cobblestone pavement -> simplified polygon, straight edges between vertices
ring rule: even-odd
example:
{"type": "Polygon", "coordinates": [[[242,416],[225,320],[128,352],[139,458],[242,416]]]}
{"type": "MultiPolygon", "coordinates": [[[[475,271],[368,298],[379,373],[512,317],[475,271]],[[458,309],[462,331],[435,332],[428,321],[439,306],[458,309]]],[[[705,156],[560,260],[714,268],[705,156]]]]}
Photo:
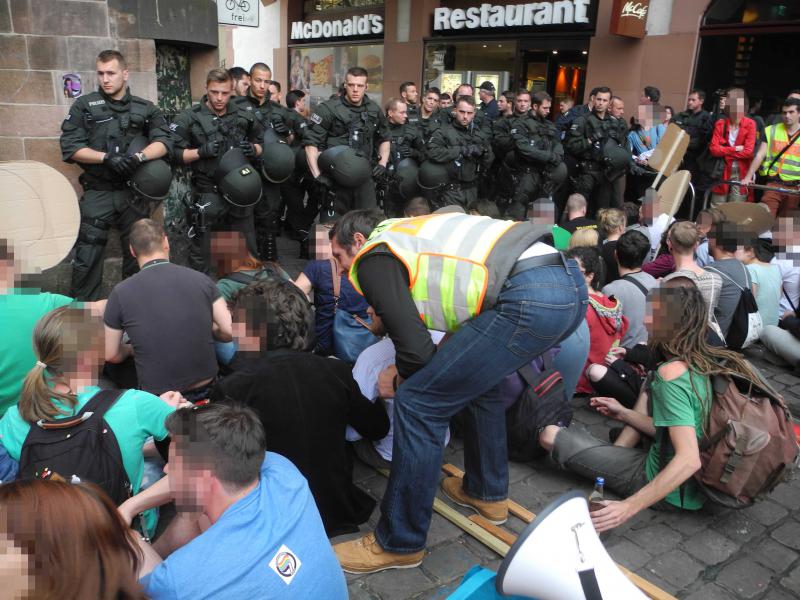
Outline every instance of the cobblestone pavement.
{"type": "MultiPolygon", "coordinates": [[[[779,486],[768,499],[750,508],[737,511],[708,507],[696,514],[644,511],[627,523],[601,538],[615,560],[679,598],[690,600],[783,600],[800,596],[800,475],[779,486]]],[[[424,563],[419,568],[391,571],[363,576],[348,576],[350,599],[444,599],[455,588],[465,572],[476,563],[496,571],[501,561],[500,557],[434,512],[424,563]]],[[[528,464],[510,463],[510,482],[509,497],[536,512],[563,493],[575,489],[590,493],[592,483],[560,469],[547,459],[528,464]]],[[[800,415],[800,378],[789,369],[778,367],[764,360],[759,349],[749,356],[784,396],[796,415],[800,415]]],[[[575,399],[575,420],[600,438],[606,437],[610,422],[585,406],[585,400],[575,399]]],[[[360,464],[356,468],[355,478],[360,486],[379,501],[385,488],[386,479],[360,464]]],[[[455,438],[446,452],[445,461],[463,466],[462,442],[455,438]]],[[[526,524],[511,516],[505,526],[519,534],[526,524]]],[[[369,522],[361,529],[363,533],[373,530],[379,514],[377,507],[369,522]]],[[[356,535],[336,537],[333,542],[345,541],[356,535]]],[[[469,511],[453,505],[467,516],[469,511]]]]}

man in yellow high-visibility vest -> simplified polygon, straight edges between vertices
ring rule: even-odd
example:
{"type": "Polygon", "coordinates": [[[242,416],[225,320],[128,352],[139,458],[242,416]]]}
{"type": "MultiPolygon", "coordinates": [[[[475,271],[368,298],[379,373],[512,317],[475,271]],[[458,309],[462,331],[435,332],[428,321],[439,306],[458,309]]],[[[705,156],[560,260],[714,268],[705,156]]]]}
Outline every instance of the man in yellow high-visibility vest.
{"type": "MultiPolygon", "coordinates": [[[[508,468],[504,406],[497,386],[504,378],[571,334],[585,318],[587,299],[586,283],[576,262],[568,259],[546,242],[551,227],[525,222],[502,221],[455,212],[379,222],[384,217],[371,211],[352,211],[338,220],[331,233],[331,251],[380,318],[396,349],[396,364],[379,375],[379,391],[382,397],[394,397],[394,441],[391,473],[376,531],[360,539],[334,546],[344,571],[360,574],[419,565],[422,560],[442,458],[445,435],[450,418],[464,410],[464,479],[449,477],[442,482],[443,492],[456,503],[471,508],[496,525],[507,520],[508,468]],[[447,341],[435,348],[427,329],[447,331],[447,341]]],[[[569,423],[573,412],[565,398],[552,398],[535,404],[534,427],[569,423]]]]}
{"type": "MultiPolygon", "coordinates": [[[[778,188],[800,188],[800,99],[787,97],[781,108],[781,123],[766,127],[763,140],[752,163],[742,182],[749,183],[753,181],[757,168],[767,179],[767,186],[778,188]]],[[[800,195],[782,193],[776,190],[769,190],[763,194],[761,202],[767,205],[774,217],[783,216],[796,209],[800,200],[800,195]]]]}

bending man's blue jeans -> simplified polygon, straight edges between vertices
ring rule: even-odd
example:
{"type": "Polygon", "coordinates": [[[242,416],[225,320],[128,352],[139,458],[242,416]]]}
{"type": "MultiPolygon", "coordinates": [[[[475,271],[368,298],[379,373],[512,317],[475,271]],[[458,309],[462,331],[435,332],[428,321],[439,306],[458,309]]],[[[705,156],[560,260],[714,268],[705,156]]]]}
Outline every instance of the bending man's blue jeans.
{"type": "Polygon", "coordinates": [[[443,456],[445,434],[451,417],[467,407],[464,431],[465,474],[464,489],[469,496],[489,501],[506,499],[508,486],[508,469],[504,407],[497,390],[500,381],[572,333],[585,316],[588,301],[584,279],[575,261],[569,259],[565,266],[541,266],[519,273],[505,282],[496,305],[465,324],[452,338],[441,346],[430,362],[401,385],[395,398],[393,456],[390,479],[381,504],[381,516],[375,534],[384,550],[402,553],[416,552],[424,548],[443,456]]]}

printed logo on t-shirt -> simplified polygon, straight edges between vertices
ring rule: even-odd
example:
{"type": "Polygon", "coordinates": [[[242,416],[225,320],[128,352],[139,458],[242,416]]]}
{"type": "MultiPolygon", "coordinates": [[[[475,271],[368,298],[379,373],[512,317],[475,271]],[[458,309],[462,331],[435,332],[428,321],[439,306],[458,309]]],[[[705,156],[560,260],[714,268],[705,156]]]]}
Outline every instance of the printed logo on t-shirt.
{"type": "Polygon", "coordinates": [[[282,545],[269,563],[269,567],[288,585],[293,581],[302,564],[299,558],[286,546],[282,545]]]}

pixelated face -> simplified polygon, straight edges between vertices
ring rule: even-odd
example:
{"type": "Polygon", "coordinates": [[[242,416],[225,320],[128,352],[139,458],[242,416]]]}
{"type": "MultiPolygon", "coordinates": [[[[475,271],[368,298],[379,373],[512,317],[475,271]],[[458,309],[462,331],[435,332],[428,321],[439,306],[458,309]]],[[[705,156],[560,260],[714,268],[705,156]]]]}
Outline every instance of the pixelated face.
{"type": "Polygon", "coordinates": [[[637,109],[637,117],[639,122],[643,127],[648,128],[652,127],[655,123],[654,108],[652,104],[640,104],[637,109]]]}
{"type": "Polygon", "coordinates": [[[96,71],[98,80],[98,84],[105,94],[113,97],[122,92],[128,80],[129,72],[127,68],[122,68],[118,60],[114,59],[107,62],[96,61],[96,71]]]}
{"type": "Polygon", "coordinates": [[[731,93],[727,99],[727,106],[728,114],[733,117],[745,115],[746,114],[745,103],[745,98],[739,93],[731,93]]]}
{"type": "Polygon", "coordinates": [[[534,202],[529,210],[528,215],[530,221],[537,224],[552,225],[555,223],[555,205],[551,202],[534,202]]]}
{"type": "Polygon", "coordinates": [[[537,116],[542,119],[547,119],[549,116],[551,108],[551,100],[543,100],[541,104],[535,105],[534,109],[537,116]]]}
{"type": "Polygon", "coordinates": [[[248,75],[244,75],[238,80],[234,80],[234,92],[236,96],[246,96],[250,87],[251,83],[250,77],[248,75]]]}
{"type": "Polygon", "coordinates": [[[63,379],[71,381],[74,389],[95,385],[97,380],[100,369],[104,362],[104,337],[101,319],[93,316],[87,309],[83,311],[73,311],[65,315],[64,332],[61,340],[62,348],[62,355],[63,379]],[[65,332],[73,332],[72,336],[65,332]]]}
{"type": "Polygon", "coordinates": [[[787,216],[778,217],[773,232],[773,243],[778,249],[776,257],[781,260],[791,260],[796,266],[800,266],[800,213],[796,211],[787,216]]]}
{"type": "MultiPolygon", "coordinates": [[[[30,562],[28,554],[21,549],[7,534],[0,533],[0,583],[2,581],[3,597],[18,599],[27,598],[33,590],[34,580],[30,571],[30,562]]],[[[11,514],[3,510],[0,514],[0,519],[13,518],[11,514]]],[[[0,532],[8,530],[6,526],[0,522],[0,532]]]]}
{"type": "Polygon", "coordinates": [[[699,95],[697,93],[693,93],[688,96],[687,103],[687,109],[692,112],[696,112],[702,109],[703,102],[700,99],[699,95]]]}
{"type": "Polygon", "coordinates": [[[254,70],[250,79],[251,94],[262,102],[268,92],[269,85],[268,83],[271,79],[271,73],[263,69],[254,70]]]}
{"type": "Polygon", "coordinates": [[[170,491],[175,499],[176,508],[180,513],[189,514],[198,514],[202,512],[204,500],[211,490],[211,484],[210,477],[212,465],[202,466],[201,452],[197,437],[190,432],[189,436],[180,438],[180,452],[176,448],[176,439],[171,440],[169,451],[169,461],[164,470],[169,476],[170,491]]]}
{"type": "Polygon", "coordinates": [[[350,248],[345,248],[338,243],[335,236],[330,241],[331,251],[333,256],[338,262],[340,266],[346,273],[350,268],[358,251],[358,245],[355,241],[350,248]]]}
{"type": "Polygon", "coordinates": [[[326,260],[332,257],[331,248],[331,242],[328,235],[330,228],[324,227],[316,227],[309,239],[309,249],[310,255],[316,260],[326,260]]]}
{"type": "Polygon", "coordinates": [[[345,91],[347,100],[352,104],[356,105],[360,104],[367,90],[367,77],[363,76],[348,75],[345,78],[345,91]]]}
{"type": "Polygon", "coordinates": [[[212,81],[207,84],[207,94],[209,105],[214,111],[219,113],[225,109],[232,94],[233,89],[232,80],[224,82],[216,82],[212,81]]]}
{"type": "Polygon", "coordinates": [[[419,94],[416,85],[408,85],[405,91],[404,95],[407,101],[412,104],[416,104],[419,98],[419,94]]]}
{"type": "Polygon", "coordinates": [[[683,309],[679,295],[675,293],[676,289],[669,289],[663,290],[655,289],[648,296],[644,322],[650,338],[654,341],[670,340],[674,335],[676,329],[680,326],[679,322],[683,313],[683,309]]]}
{"type": "Polygon", "coordinates": [[[615,99],[610,102],[609,108],[609,113],[616,118],[624,118],[624,102],[620,99],[615,99]]]}
{"type": "Polygon", "coordinates": [[[248,352],[259,353],[267,350],[263,341],[267,339],[267,324],[262,322],[258,331],[254,331],[252,324],[257,321],[249,308],[236,307],[231,311],[232,319],[232,331],[233,337],[237,343],[237,352],[248,352]]]}
{"type": "Polygon", "coordinates": [[[470,125],[474,119],[475,115],[475,107],[462,100],[458,104],[455,111],[455,115],[458,123],[464,127],[466,127],[470,125]]]}
{"type": "Polygon", "coordinates": [[[394,124],[399,125],[406,123],[407,119],[407,104],[403,102],[398,102],[393,110],[390,108],[387,112],[387,117],[390,122],[394,124]]]}
{"type": "Polygon", "coordinates": [[[607,92],[600,92],[596,94],[594,101],[594,108],[596,112],[600,113],[604,113],[608,108],[610,102],[611,94],[607,92]]]}
{"type": "Polygon", "coordinates": [[[514,103],[515,107],[515,111],[519,114],[523,114],[527,113],[530,109],[531,105],[531,95],[522,93],[516,96],[514,103]]]}
{"type": "Polygon", "coordinates": [[[429,113],[433,112],[439,105],[439,95],[434,92],[427,92],[423,100],[423,106],[426,112],[429,113]]]}

